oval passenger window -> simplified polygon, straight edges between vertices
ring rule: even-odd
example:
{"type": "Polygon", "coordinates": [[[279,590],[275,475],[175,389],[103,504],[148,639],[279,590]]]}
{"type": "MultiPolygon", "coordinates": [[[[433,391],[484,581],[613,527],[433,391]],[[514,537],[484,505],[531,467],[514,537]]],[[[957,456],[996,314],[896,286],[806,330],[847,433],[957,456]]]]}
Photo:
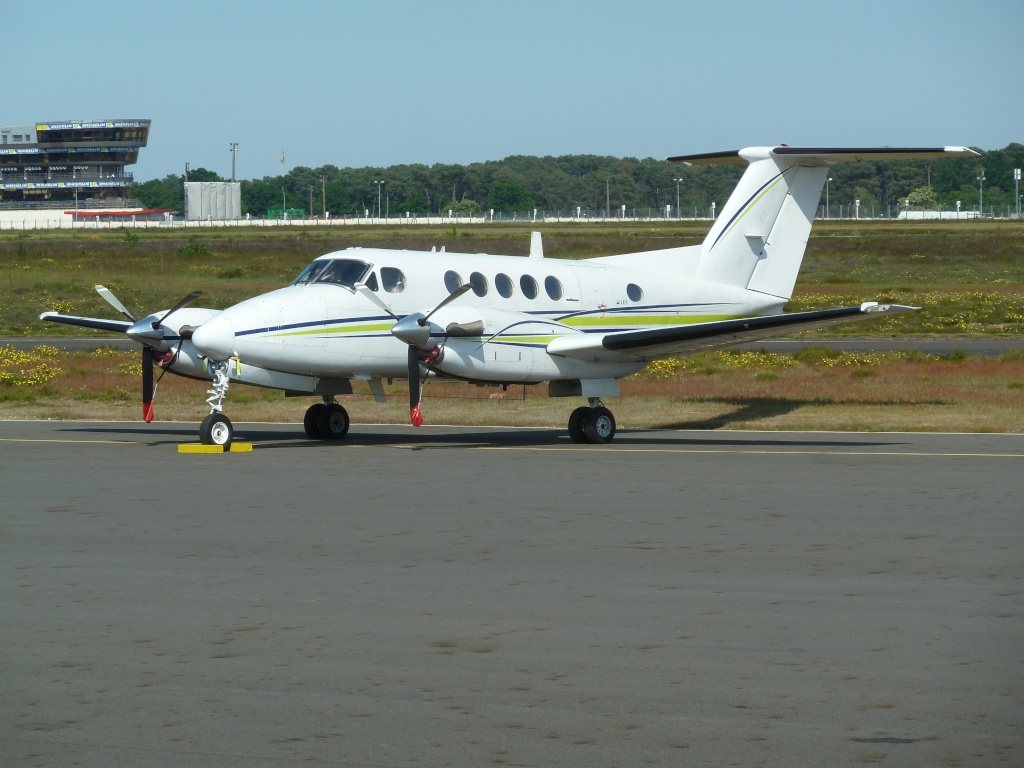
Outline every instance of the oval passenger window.
{"type": "Polygon", "coordinates": [[[513,295],[514,287],[513,282],[509,276],[505,274],[498,274],[495,278],[495,287],[500,296],[504,298],[509,298],[513,295]]]}
{"type": "Polygon", "coordinates": [[[464,284],[460,275],[456,271],[448,270],[444,276],[444,283],[449,293],[453,292],[459,288],[464,284]]]}
{"type": "Polygon", "coordinates": [[[556,277],[552,276],[545,277],[545,289],[549,297],[553,300],[562,299],[563,291],[562,285],[556,277]]]}
{"type": "Polygon", "coordinates": [[[520,287],[524,296],[529,299],[535,299],[539,292],[538,282],[530,275],[523,275],[520,279],[520,287]]]}
{"type": "Polygon", "coordinates": [[[488,291],[488,282],[485,276],[478,272],[473,272],[470,276],[469,282],[470,282],[473,291],[477,296],[482,297],[486,295],[488,291]]]}

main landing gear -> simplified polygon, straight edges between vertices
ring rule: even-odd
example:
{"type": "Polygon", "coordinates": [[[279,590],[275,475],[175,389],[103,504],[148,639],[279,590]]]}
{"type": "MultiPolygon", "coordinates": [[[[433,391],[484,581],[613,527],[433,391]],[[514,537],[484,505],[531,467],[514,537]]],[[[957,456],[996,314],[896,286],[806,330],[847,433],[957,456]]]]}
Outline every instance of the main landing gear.
{"type": "Polygon", "coordinates": [[[611,411],[604,407],[598,399],[590,399],[590,405],[578,408],[571,413],[568,423],[568,430],[572,442],[577,443],[606,444],[611,442],[614,436],[616,428],[615,420],[611,411]]]}
{"type": "Polygon", "coordinates": [[[310,439],[339,440],[345,437],[349,429],[350,421],[349,416],[345,408],[332,400],[321,403],[315,403],[306,411],[303,424],[305,432],[310,439]]]}

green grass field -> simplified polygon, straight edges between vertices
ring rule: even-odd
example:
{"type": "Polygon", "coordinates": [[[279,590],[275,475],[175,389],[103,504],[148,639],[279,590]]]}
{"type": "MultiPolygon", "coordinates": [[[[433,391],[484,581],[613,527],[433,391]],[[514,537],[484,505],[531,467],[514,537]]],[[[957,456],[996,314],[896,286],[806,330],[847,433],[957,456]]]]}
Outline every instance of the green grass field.
{"type": "MultiPolygon", "coordinates": [[[[96,282],[109,286],[134,312],[148,312],[173,305],[180,297],[197,288],[205,292],[201,305],[221,308],[287,283],[313,258],[327,252],[353,246],[417,249],[445,246],[447,250],[525,255],[528,251],[530,224],[459,227],[317,227],[105,230],[0,232],[0,336],[77,335],[92,332],[37,321],[38,313],[49,310],[110,317],[111,310],[91,289],[96,282]]],[[[790,310],[860,303],[866,300],[895,301],[924,307],[923,311],[874,324],[838,326],[822,335],[960,335],[1019,334],[1024,328],[1024,222],[862,222],[818,223],[814,228],[790,310]]],[[[547,256],[557,258],[582,258],[700,243],[707,231],[707,222],[630,225],[565,224],[542,226],[547,256]]]]}
{"type": "MultiPolygon", "coordinates": [[[[957,356],[943,360],[922,355],[842,356],[823,348],[794,355],[767,355],[726,351],[659,363],[623,382],[623,397],[612,405],[622,428],[1024,431],[1024,360],[1012,353],[997,361],[957,356]]],[[[115,312],[92,291],[94,283],[104,283],[138,314],[168,307],[194,288],[203,289],[203,306],[223,307],[289,282],[314,256],[351,246],[427,249],[443,245],[450,251],[527,254],[531,227],[502,225],[453,229],[393,227],[165,230],[0,233],[0,336],[102,335],[92,331],[38,322],[38,312],[49,310],[114,318],[115,312]]],[[[879,300],[923,306],[923,310],[876,323],[841,326],[818,336],[962,336],[1017,335],[1024,326],[1024,223],[973,222],[829,223],[816,225],[790,309],[813,309],[879,300]]],[[[0,417],[139,419],[139,356],[109,350],[71,355],[44,348],[28,354],[0,346],[0,417]]],[[[574,400],[547,399],[545,387],[495,389],[429,381],[424,408],[429,423],[497,424],[563,427],[574,400]]],[[[566,225],[542,228],[548,257],[577,258],[700,243],[708,225],[685,222],[660,226],[566,225]]],[[[285,399],[280,392],[235,386],[228,396],[228,411],[234,421],[300,421],[307,399],[285,399]]],[[[159,385],[157,418],[197,421],[205,414],[205,384],[169,376],[159,385]]],[[[388,405],[376,405],[366,393],[343,398],[355,422],[407,422],[404,384],[395,382],[388,405]]]]}

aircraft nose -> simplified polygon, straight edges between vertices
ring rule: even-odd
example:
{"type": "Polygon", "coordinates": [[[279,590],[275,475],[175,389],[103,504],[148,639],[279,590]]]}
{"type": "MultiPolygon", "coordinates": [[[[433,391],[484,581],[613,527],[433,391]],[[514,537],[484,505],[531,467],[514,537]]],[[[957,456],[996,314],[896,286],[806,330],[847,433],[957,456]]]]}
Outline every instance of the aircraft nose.
{"type": "Polygon", "coordinates": [[[201,354],[216,360],[225,360],[236,354],[235,347],[235,335],[233,327],[229,319],[223,315],[218,315],[200,326],[193,332],[192,341],[201,354]]]}

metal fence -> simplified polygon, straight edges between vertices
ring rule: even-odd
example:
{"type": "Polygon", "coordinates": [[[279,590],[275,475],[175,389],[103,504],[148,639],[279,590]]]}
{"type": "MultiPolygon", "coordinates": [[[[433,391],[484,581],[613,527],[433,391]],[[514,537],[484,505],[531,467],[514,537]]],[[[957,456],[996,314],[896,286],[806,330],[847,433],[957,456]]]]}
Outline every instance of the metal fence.
{"type": "MultiPolygon", "coordinates": [[[[511,224],[632,223],[656,222],[664,224],[676,221],[713,221],[714,208],[694,209],[677,216],[674,211],[651,208],[613,211],[613,216],[607,217],[603,209],[585,209],[581,207],[574,210],[506,212],[418,216],[408,214],[379,217],[372,216],[287,218],[269,219],[251,216],[227,220],[201,220],[187,221],[179,215],[167,215],[160,221],[135,220],[129,216],[117,221],[77,221],[63,210],[27,209],[12,210],[0,208],[0,230],[97,229],[115,229],[124,227],[201,228],[248,227],[269,228],[282,227],[409,226],[425,225],[458,226],[495,223],[511,224]]],[[[1022,218],[1010,208],[987,207],[983,213],[962,208],[958,211],[938,208],[932,210],[904,209],[893,206],[886,207],[833,204],[827,208],[823,205],[818,209],[816,221],[832,221],[1017,219],[1022,218]]]]}

